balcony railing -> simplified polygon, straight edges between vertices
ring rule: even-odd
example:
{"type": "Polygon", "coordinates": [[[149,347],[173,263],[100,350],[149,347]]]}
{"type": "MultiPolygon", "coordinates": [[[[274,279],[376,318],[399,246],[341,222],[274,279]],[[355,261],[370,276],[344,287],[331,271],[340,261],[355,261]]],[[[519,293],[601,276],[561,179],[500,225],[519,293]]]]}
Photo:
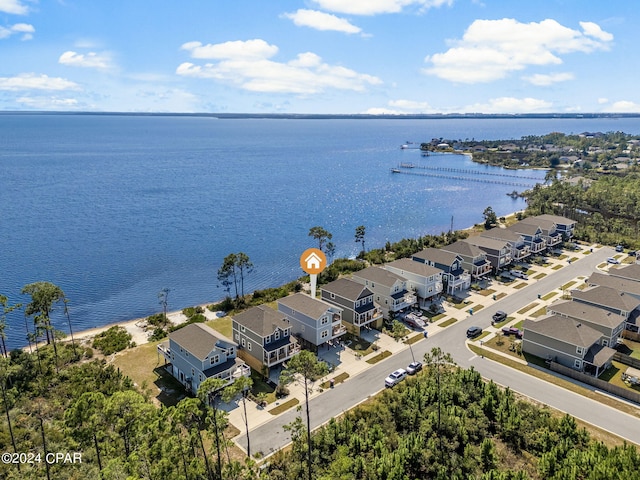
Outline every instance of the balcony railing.
{"type": "Polygon", "coordinates": [[[342,335],[346,333],[347,332],[346,327],[345,327],[341,324],[337,325],[332,328],[332,339],[342,335]]]}
{"type": "Polygon", "coordinates": [[[417,298],[415,295],[411,294],[406,294],[401,301],[393,305],[391,310],[394,311],[398,311],[416,304],[417,302],[417,298]]]}
{"type": "Polygon", "coordinates": [[[286,346],[278,348],[277,350],[270,352],[265,352],[263,358],[263,363],[269,367],[277,364],[287,360],[300,351],[300,345],[296,343],[293,343],[286,346]]]}
{"type": "Polygon", "coordinates": [[[363,326],[369,323],[371,323],[381,318],[383,314],[379,308],[376,308],[360,314],[357,314],[354,320],[354,324],[357,326],[363,326]]]}

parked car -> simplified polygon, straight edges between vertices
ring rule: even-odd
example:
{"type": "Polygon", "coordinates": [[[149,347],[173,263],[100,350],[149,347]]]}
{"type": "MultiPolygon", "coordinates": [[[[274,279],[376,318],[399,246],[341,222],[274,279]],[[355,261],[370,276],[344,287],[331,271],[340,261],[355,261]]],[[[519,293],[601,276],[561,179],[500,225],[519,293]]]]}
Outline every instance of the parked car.
{"type": "Polygon", "coordinates": [[[385,387],[392,387],[400,382],[405,379],[407,375],[407,371],[401,368],[395,371],[388,376],[385,380],[385,387]]]}
{"type": "Polygon", "coordinates": [[[422,319],[418,317],[413,314],[407,314],[404,319],[405,323],[414,328],[420,329],[424,329],[426,326],[425,322],[422,319]]]}
{"type": "Polygon", "coordinates": [[[492,319],[494,323],[498,323],[502,321],[506,320],[507,316],[506,312],[499,310],[492,316],[492,319]]]}
{"type": "Polygon", "coordinates": [[[613,257],[610,257],[606,259],[609,264],[618,264],[620,263],[617,259],[613,257]]]}
{"type": "Polygon", "coordinates": [[[636,256],[636,251],[629,251],[628,254],[630,256],[636,256]]]}
{"type": "Polygon", "coordinates": [[[511,275],[517,278],[523,279],[524,280],[528,280],[528,276],[523,272],[519,270],[511,270],[511,275]]]}
{"type": "Polygon", "coordinates": [[[623,245],[618,245],[615,247],[615,251],[621,253],[619,252],[623,252],[624,248],[623,245]]]}
{"type": "Polygon", "coordinates": [[[480,335],[483,331],[481,327],[475,326],[471,326],[473,327],[468,328],[466,334],[468,338],[474,338],[480,335]]]}
{"type": "Polygon", "coordinates": [[[503,327],[502,330],[503,334],[507,336],[513,335],[517,338],[522,338],[523,334],[523,332],[517,328],[515,327],[503,327]]]}
{"type": "Polygon", "coordinates": [[[422,363],[418,361],[413,361],[415,362],[411,362],[407,367],[406,370],[409,375],[413,375],[422,370],[423,365],[422,363]]]}

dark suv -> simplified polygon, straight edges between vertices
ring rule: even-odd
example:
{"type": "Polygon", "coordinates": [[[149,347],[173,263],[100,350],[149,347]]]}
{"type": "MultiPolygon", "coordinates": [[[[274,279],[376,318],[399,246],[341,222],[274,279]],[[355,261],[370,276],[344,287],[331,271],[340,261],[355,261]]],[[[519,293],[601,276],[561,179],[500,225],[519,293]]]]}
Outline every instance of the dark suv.
{"type": "Polygon", "coordinates": [[[492,317],[493,323],[498,323],[503,321],[506,320],[507,316],[506,312],[498,310],[492,317]]]}

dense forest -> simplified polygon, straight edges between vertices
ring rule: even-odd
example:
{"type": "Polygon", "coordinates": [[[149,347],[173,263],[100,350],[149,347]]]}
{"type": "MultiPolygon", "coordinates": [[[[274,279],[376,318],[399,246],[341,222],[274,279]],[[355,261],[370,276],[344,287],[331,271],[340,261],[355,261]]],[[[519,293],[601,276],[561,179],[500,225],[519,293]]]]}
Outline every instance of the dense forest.
{"type": "Polygon", "coordinates": [[[216,479],[242,480],[265,478],[277,480],[308,478],[323,480],[346,479],[624,479],[639,478],[640,456],[635,446],[626,445],[610,448],[596,442],[568,416],[556,417],[548,410],[517,399],[512,392],[483,381],[478,372],[456,368],[439,350],[427,355],[425,371],[330,422],[312,435],[311,463],[308,459],[306,425],[300,418],[288,427],[294,439],[292,448],[268,458],[261,470],[251,459],[240,460],[229,454],[229,441],[223,432],[227,422],[224,412],[212,408],[203,396],[182,399],[176,406],[158,407],[136,390],[131,381],[114,368],[99,360],[80,361],[69,344],[60,344],[57,364],[50,346],[33,353],[13,350],[9,358],[0,357],[0,376],[4,420],[0,433],[1,451],[31,454],[32,464],[0,464],[1,479],[216,479]],[[81,463],[46,463],[45,454],[55,452],[80,453],[81,463]]]}

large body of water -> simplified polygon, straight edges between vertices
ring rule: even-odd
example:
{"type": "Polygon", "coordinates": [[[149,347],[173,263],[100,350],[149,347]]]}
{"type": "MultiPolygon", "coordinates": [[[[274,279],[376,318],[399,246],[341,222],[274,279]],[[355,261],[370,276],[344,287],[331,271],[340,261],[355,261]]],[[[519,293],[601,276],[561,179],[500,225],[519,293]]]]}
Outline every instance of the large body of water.
{"type": "MultiPolygon", "coordinates": [[[[382,247],[385,242],[449,230],[452,219],[456,230],[482,221],[482,211],[490,205],[499,216],[524,208],[523,201],[506,195],[514,186],[389,173],[400,161],[514,175],[544,177],[544,171],[515,171],[477,165],[464,156],[437,156],[422,158],[418,151],[398,148],[404,141],[428,141],[437,136],[452,139],[510,139],[551,132],[616,131],[640,134],[640,119],[499,119],[361,120],[219,119],[194,117],[37,115],[0,115],[0,291],[14,303],[29,301],[19,292],[25,284],[43,280],[59,285],[67,296],[76,331],[159,312],[158,291],[169,287],[169,309],[219,300],[225,295],[215,276],[227,253],[246,252],[256,267],[247,279],[245,291],[279,285],[302,275],[297,261],[301,252],[314,244],[307,231],[317,224],[332,232],[337,256],[355,255],[359,247],[354,240],[355,226],[366,225],[366,247],[382,247]]],[[[21,311],[8,316],[7,343],[12,347],[25,344],[24,320],[21,311]]],[[[498,180],[519,181],[508,177],[489,177],[498,180]]],[[[59,328],[66,330],[65,323],[59,318],[59,328]]],[[[533,186],[535,180],[520,180],[533,186]]]]}

